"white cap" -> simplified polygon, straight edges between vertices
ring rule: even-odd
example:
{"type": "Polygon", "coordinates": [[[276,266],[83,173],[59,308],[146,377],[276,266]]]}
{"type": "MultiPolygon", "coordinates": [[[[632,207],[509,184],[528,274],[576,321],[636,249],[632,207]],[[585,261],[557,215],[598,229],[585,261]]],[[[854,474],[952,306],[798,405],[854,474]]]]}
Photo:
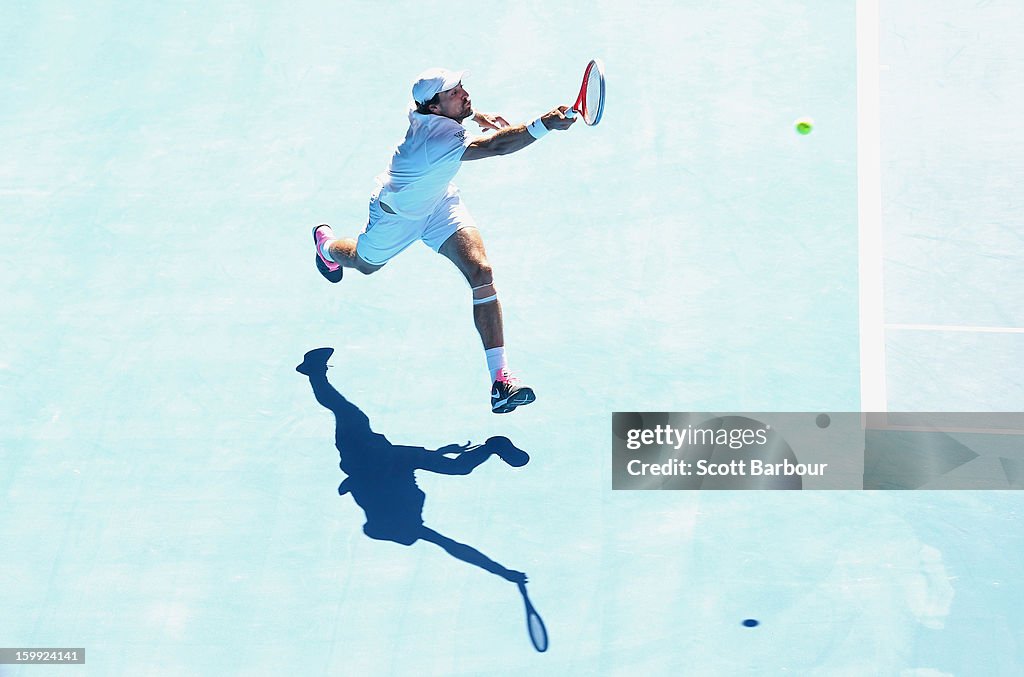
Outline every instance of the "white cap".
{"type": "Polygon", "coordinates": [[[437,93],[449,90],[457,86],[468,71],[452,71],[441,68],[431,68],[420,74],[414,83],[412,89],[413,98],[417,103],[421,104],[433,98],[437,93]]]}

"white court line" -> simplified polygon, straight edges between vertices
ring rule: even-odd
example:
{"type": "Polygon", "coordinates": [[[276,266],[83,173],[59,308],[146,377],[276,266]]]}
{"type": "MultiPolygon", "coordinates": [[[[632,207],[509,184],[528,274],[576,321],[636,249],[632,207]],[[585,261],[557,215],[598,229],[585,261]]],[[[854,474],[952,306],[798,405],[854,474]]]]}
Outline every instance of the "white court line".
{"type": "Polygon", "coordinates": [[[1011,334],[1024,334],[1024,327],[1003,327],[981,326],[943,325],[917,324],[887,324],[883,326],[887,330],[906,330],[925,331],[948,332],[967,332],[988,333],[1011,334]]]}
{"type": "Polygon", "coordinates": [[[883,276],[881,172],[880,95],[880,25],[879,0],[858,0],[856,10],[857,78],[857,121],[858,135],[857,148],[858,194],[860,349],[861,412],[883,412],[887,410],[883,276]]]}

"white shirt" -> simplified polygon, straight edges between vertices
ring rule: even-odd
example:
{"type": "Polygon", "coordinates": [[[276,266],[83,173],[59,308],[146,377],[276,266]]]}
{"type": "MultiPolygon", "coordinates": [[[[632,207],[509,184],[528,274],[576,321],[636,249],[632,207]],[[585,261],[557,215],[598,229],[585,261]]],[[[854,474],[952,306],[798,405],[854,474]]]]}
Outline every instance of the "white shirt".
{"type": "Polygon", "coordinates": [[[414,104],[409,106],[409,127],[404,140],[395,150],[387,170],[375,178],[381,186],[380,200],[400,216],[411,219],[424,217],[430,214],[439,200],[445,197],[450,183],[461,166],[461,159],[465,148],[472,142],[461,123],[443,116],[430,114],[424,115],[416,112],[414,104]]]}

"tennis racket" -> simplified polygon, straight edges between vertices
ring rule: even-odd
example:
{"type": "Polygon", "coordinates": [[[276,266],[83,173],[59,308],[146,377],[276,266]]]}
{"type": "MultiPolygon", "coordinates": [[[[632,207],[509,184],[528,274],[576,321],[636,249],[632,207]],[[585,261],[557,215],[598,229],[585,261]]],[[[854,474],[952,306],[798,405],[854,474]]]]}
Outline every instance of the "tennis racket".
{"type": "Polygon", "coordinates": [[[527,594],[525,584],[520,582],[518,586],[523,598],[525,604],[527,620],[527,626],[531,642],[538,652],[545,652],[549,645],[547,632],[543,621],[532,605],[527,594]]]}
{"type": "Polygon", "coordinates": [[[585,123],[589,126],[597,125],[602,118],[605,101],[605,80],[603,63],[598,59],[592,59],[585,69],[579,94],[576,101],[564,114],[567,118],[573,118],[577,114],[581,114],[585,123]]]}

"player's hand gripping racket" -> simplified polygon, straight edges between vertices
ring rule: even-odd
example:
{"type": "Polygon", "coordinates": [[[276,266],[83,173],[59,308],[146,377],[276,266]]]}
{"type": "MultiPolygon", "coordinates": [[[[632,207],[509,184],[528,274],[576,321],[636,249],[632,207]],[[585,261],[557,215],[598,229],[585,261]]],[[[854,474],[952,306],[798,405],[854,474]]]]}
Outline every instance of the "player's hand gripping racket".
{"type": "Polygon", "coordinates": [[[525,584],[519,581],[518,586],[523,598],[525,604],[527,620],[527,626],[530,638],[533,645],[538,652],[545,652],[549,645],[547,632],[543,621],[532,605],[527,594],[525,584]]]}
{"type": "Polygon", "coordinates": [[[589,126],[597,125],[602,118],[605,101],[605,80],[603,63],[598,59],[594,59],[589,62],[585,70],[580,91],[576,101],[564,114],[566,118],[573,118],[577,114],[582,115],[584,122],[589,126]]]}

